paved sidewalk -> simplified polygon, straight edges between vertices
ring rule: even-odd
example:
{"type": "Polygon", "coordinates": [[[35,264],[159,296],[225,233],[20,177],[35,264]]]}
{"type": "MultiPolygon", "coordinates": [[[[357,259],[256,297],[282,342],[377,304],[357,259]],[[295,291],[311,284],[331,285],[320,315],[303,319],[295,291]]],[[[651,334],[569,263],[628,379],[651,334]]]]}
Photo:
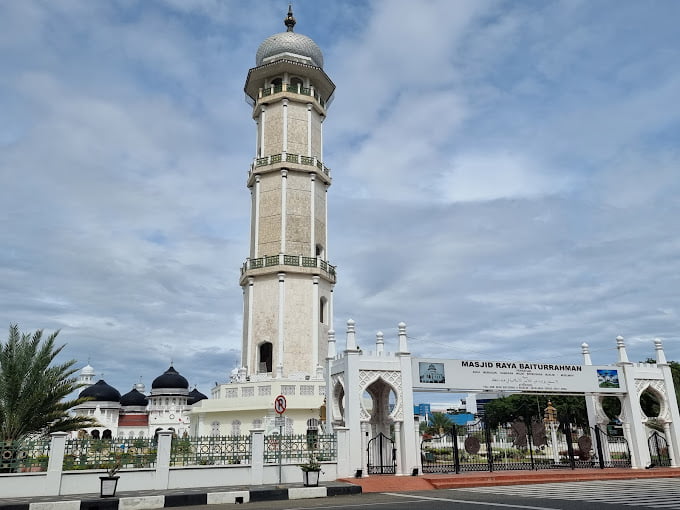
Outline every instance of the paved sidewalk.
{"type": "Polygon", "coordinates": [[[44,496],[13,498],[0,498],[0,510],[140,510],[195,505],[241,503],[260,501],[316,498],[350,494],[359,494],[363,491],[360,486],[342,482],[324,482],[318,487],[304,487],[300,484],[265,485],[261,486],[229,486],[187,489],[132,491],[118,491],[115,498],[100,498],[98,493],[81,494],[62,496],[44,496]]]}
{"type": "Polygon", "coordinates": [[[300,484],[265,485],[261,486],[228,486],[187,489],[133,491],[119,491],[116,498],[102,498],[96,493],[62,496],[43,496],[16,498],[0,498],[0,510],[143,510],[194,505],[235,504],[259,501],[318,498],[340,495],[357,494],[372,492],[396,492],[471,487],[596,480],[612,480],[650,478],[680,478],[680,468],[656,468],[647,470],[619,469],[520,471],[482,472],[453,474],[439,474],[412,476],[375,475],[359,479],[353,478],[342,479],[335,482],[324,482],[318,487],[304,487],[300,484]]]}
{"type": "Polygon", "coordinates": [[[347,478],[340,480],[350,483],[360,485],[363,493],[376,492],[407,492],[425,490],[491,486],[564,482],[596,480],[610,480],[652,478],[680,478],[680,468],[631,469],[627,468],[608,468],[600,469],[555,470],[477,472],[467,472],[459,474],[428,474],[417,476],[405,476],[397,477],[389,475],[372,476],[359,479],[347,478]]]}

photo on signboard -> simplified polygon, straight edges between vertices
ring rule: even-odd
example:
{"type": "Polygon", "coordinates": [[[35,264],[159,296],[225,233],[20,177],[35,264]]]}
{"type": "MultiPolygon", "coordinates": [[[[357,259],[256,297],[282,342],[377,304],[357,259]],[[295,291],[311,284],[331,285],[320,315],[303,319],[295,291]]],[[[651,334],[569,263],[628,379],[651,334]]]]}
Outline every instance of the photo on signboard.
{"type": "Polygon", "coordinates": [[[419,379],[421,383],[444,383],[445,379],[444,364],[442,363],[419,362],[419,379]]]}
{"type": "Polygon", "coordinates": [[[601,388],[619,388],[619,378],[617,370],[601,369],[597,369],[598,385],[601,388]]]}

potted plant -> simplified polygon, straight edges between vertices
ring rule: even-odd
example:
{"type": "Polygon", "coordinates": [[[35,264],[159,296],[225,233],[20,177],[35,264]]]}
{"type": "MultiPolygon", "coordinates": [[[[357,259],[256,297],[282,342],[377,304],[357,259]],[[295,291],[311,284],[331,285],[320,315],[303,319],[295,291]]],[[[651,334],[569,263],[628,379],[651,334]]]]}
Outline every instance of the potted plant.
{"type": "Polygon", "coordinates": [[[303,473],[303,480],[304,486],[309,487],[314,487],[318,486],[319,477],[321,470],[321,466],[316,457],[312,455],[307,463],[299,465],[303,473]]]}
{"type": "Polygon", "coordinates": [[[115,496],[116,489],[119,476],[116,476],[116,474],[121,468],[121,464],[119,460],[106,469],[106,476],[100,476],[101,485],[100,492],[100,497],[111,497],[115,496]]]}

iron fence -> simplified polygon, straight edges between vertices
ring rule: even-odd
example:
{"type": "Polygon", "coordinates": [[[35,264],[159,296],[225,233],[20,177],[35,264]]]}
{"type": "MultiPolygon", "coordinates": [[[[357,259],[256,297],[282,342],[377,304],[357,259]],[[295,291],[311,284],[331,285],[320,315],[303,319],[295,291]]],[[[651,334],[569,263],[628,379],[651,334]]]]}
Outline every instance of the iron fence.
{"type": "Polygon", "coordinates": [[[233,435],[229,436],[210,436],[183,438],[173,438],[171,447],[170,466],[211,465],[250,464],[251,460],[252,441],[250,435],[233,435]]]}
{"type": "Polygon", "coordinates": [[[332,434],[301,434],[297,435],[273,435],[265,436],[264,463],[276,463],[291,464],[304,463],[313,458],[320,462],[327,461],[335,461],[337,458],[337,445],[336,436],[332,434]]]}
{"type": "Polygon", "coordinates": [[[71,439],[66,441],[63,467],[64,471],[91,469],[108,469],[117,465],[121,468],[147,468],[154,467],[156,463],[157,449],[156,441],[152,438],[116,438],[114,439],[71,439]]]}
{"type": "Polygon", "coordinates": [[[0,473],[10,473],[34,471],[46,471],[49,458],[50,442],[50,438],[37,438],[33,439],[25,439],[17,441],[8,441],[0,442],[0,473]]]}

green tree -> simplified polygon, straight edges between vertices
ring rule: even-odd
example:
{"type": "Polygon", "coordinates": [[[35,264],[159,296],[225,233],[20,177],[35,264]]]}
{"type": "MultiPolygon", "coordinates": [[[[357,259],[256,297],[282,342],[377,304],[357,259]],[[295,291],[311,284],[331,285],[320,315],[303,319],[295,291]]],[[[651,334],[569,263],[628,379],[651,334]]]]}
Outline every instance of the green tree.
{"type": "Polygon", "coordinates": [[[73,392],[81,386],[74,376],[76,359],[59,364],[53,362],[64,346],[55,347],[55,341],[58,331],[50,335],[46,340],[42,341],[42,329],[32,334],[22,334],[16,325],[10,325],[7,343],[0,342],[0,439],[6,441],[15,441],[32,434],[39,434],[43,435],[58,431],[69,431],[96,425],[96,421],[89,417],[68,415],[69,409],[86,401],[80,398],[64,400],[73,392]]]}
{"type": "Polygon", "coordinates": [[[429,421],[421,423],[420,430],[421,432],[436,436],[451,429],[453,425],[453,421],[444,413],[438,412],[430,413],[429,421]]]}
{"type": "Polygon", "coordinates": [[[526,423],[530,423],[534,418],[542,420],[549,399],[557,410],[558,421],[563,424],[567,422],[578,425],[587,425],[588,421],[584,397],[559,395],[550,396],[542,395],[517,394],[497,399],[485,404],[484,410],[485,418],[491,427],[521,419],[526,423]]]}

